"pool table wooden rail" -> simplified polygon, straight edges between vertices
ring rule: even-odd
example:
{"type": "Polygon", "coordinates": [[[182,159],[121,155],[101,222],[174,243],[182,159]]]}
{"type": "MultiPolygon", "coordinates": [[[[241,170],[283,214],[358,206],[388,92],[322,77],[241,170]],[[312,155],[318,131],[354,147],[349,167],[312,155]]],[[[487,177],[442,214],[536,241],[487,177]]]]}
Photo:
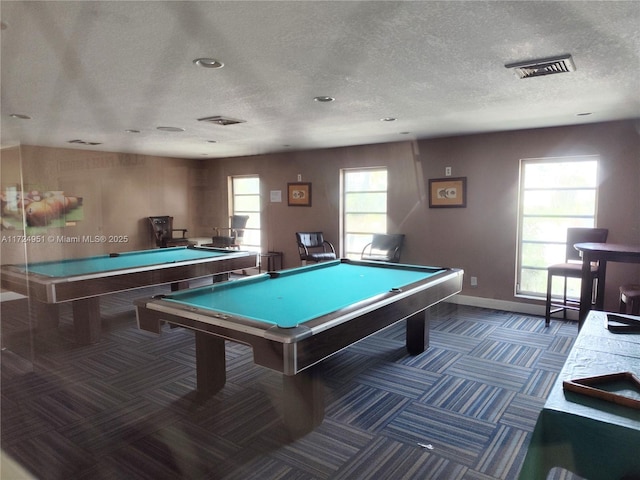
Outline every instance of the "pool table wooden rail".
{"type": "Polygon", "coordinates": [[[2,288],[27,296],[34,300],[45,303],[59,303],[124,291],[154,285],[178,283],[231,271],[257,267],[257,254],[252,252],[233,252],[213,262],[209,259],[198,259],[187,262],[168,262],[161,264],[88,274],[77,275],[60,278],[51,277],[25,270],[24,266],[14,265],[2,265],[0,279],[2,288]]]}

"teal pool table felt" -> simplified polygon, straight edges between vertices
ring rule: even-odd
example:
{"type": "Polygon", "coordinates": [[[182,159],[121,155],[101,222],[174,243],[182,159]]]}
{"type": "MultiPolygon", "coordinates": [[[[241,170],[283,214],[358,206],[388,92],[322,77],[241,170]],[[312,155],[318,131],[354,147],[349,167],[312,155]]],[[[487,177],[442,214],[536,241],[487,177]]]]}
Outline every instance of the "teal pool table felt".
{"type": "Polygon", "coordinates": [[[230,282],[178,292],[164,297],[167,301],[175,302],[190,307],[212,310],[220,313],[242,317],[275,325],[282,328],[292,328],[304,322],[389,292],[393,290],[427,278],[443,270],[427,267],[420,267],[399,269],[357,265],[337,262],[326,263],[280,272],[273,279],[268,273],[230,282]]]}
{"type": "Polygon", "coordinates": [[[164,264],[198,260],[227,255],[227,252],[201,250],[184,247],[173,247],[120,253],[115,256],[105,255],[58,261],[35,263],[25,266],[25,271],[51,277],[66,277],[96,273],[145,267],[164,264]]]}

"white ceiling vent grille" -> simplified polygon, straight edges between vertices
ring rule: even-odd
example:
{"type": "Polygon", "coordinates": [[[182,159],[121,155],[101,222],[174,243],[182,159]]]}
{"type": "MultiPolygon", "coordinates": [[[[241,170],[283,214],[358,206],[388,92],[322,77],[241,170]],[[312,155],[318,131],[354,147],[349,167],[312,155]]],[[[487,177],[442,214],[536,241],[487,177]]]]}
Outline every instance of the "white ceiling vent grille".
{"type": "Polygon", "coordinates": [[[86,141],[79,139],[75,139],[73,140],[69,140],[68,143],[77,144],[88,145],[93,146],[100,145],[103,143],[99,142],[92,142],[86,141]]]}
{"type": "Polygon", "coordinates": [[[237,124],[247,122],[244,120],[236,119],[228,117],[220,116],[212,116],[198,119],[198,121],[206,122],[224,126],[237,124]]]}
{"type": "Polygon", "coordinates": [[[557,57],[507,64],[505,67],[513,70],[516,76],[521,79],[575,71],[576,67],[570,54],[557,57]]]}

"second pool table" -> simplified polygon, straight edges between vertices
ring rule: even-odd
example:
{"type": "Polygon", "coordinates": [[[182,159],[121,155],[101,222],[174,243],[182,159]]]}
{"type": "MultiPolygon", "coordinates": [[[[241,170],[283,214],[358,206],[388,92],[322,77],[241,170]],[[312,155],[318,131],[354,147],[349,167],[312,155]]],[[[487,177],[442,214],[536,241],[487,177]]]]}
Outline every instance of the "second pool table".
{"type": "Polygon", "coordinates": [[[204,397],[212,395],[222,388],[226,382],[225,339],[247,344],[253,348],[254,363],[283,373],[284,421],[290,433],[296,437],[309,431],[322,422],[324,411],[322,386],[314,373],[314,366],[326,358],[356,342],[402,320],[406,320],[406,345],[410,354],[420,354],[428,345],[428,308],[460,292],[462,288],[463,271],[459,269],[354,261],[342,259],[278,272],[272,272],[237,280],[136,301],[138,327],[159,334],[163,320],[195,331],[197,390],[204,397]]]}
{"type": "Polygon", "coordinates": [[[100,319],[99,296],[154,285],[171,284],[181,288],[186,287],[190,279],[217,275],[236,270],[251,268],[257,266],[257,256],[255,252],[193,247],[173,247],[117,253],[53,261],[30,263],[26,265],[3,265],[0,270],[0,280],[2,288],[28,296],[39,310],[36,314],[39,326],[54,327],[58,322],[57,303],[72,302],[76,342],[86,344],[98,342],[100,334],[100,319]]]}

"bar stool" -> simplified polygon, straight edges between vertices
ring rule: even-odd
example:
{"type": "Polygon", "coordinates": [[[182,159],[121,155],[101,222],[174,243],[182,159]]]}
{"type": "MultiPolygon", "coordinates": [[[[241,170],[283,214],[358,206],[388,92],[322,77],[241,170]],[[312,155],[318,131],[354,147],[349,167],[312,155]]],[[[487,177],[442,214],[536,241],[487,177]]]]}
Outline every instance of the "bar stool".
{"type": "Polygon", "coordinates": [[[630,306],[631,308],[631,314],[636,315],[640,315],[640,285],[636,284],[627,284],[619,287],[620,293],[619,313],[627,313],[627,307],[630,306]]]}
{"type": "MultiPolygon", "coordinates": [[[[566,241],[565,263],[550,265],[547,269],[547,287],[545,317],[545,325],[549,327],[551,315],[558,312],[562,311],[564,320],[567,318],[567,310],[574,310],[579,311],[580,307],[579,300],[567,298],[567,278],[574,278],[581,279],[582,275],[582,259],[579,252],[574,247],[575,243],[588,242],[592,242],[601,243],[606,242],[608,235],[608,229],[598,228],[567,228],[566,241]],[[563,296],[558,300],[552,296],[552,281],[555,276],[564,278],[563,296]]],[[[590,281],[594,282],[598,280],[599,274],[599,270],[598,265],[591,265],[591,277],[590,281]]]]}

